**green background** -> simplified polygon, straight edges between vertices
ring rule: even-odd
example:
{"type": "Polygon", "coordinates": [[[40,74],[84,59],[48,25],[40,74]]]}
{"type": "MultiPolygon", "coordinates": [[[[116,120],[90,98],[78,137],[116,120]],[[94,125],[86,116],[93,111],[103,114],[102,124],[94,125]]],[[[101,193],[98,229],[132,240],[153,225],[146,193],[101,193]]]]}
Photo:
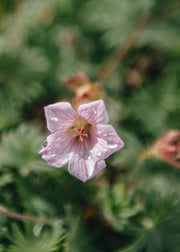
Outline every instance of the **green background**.
{"type": "Polygon", "coordinates": [[[180,247],[180,170],[158,160],[139,161],[139,155],[170,129],[179,129],[180,119],[180,5],[178,0],[99,0],[0,0],[0,204],[12,211],[54,220],[52,225],[35,222],[21,222],[0,213],[0,251],[17,252],[112,252],[178,252],[180,247]],[[73,76],[77,70],[85,72],[92,81],[99,81],[104,93],[104,100],[109,113],[110,121],[125,143],[125,147],[111,156],[106,161],[107,166],[103,172],[87,183],[82,183],[68,173],[66,166],[60,169],[48,166],[38,153],[43,142],[49,133],[46,128],[43,106],[62,100],[70,101],[74,94],[63,86],[62,78],[73,76]],[[98,74],[101,67],[117,49],[123,52],[131,42],[131,36],[147,15],[151,16],[147,25],[140,30],[140,37],[116,70],[105,80],[98,74]]]}

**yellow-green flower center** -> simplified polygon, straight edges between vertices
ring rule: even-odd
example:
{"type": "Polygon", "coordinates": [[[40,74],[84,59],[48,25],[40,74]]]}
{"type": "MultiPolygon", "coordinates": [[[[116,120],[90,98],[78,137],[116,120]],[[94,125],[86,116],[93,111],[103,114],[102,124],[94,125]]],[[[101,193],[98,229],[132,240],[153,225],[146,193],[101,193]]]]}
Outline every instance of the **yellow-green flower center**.
{"type": "Polygon", "coordinates": [[[73,130],[73,137],[76,138],[76,141],[80,141],[83,142],[86,137],[87,139],[90,135],[90,128],[91,124],[89,124],[81,119],[82,118],[78,118],[74,124],[70,129],[73,130]]]}
{"type": "Polygon", "coordinates": [[[77,140],[83,141],[85,137],[86,139],[88,136],[88,134],[85,130],[83,126],[79,126],[74,128],[74,132],[73,137],[76,137],[77,140]]]}

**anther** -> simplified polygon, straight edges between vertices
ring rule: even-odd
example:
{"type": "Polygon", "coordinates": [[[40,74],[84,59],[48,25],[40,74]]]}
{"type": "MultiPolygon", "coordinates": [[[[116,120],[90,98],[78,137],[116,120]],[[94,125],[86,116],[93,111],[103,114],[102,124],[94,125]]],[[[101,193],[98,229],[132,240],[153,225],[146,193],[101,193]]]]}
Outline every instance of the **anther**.
{"type": "Polygon", "coordinates": [[[79,126],[74,128],[74,132],[73,137],[79,137],[78,141],[79,140],[83,142],[84,139],[82,138],[87,137],[88,137],[88,135],[85,130],[83,126],[79,126]]]}

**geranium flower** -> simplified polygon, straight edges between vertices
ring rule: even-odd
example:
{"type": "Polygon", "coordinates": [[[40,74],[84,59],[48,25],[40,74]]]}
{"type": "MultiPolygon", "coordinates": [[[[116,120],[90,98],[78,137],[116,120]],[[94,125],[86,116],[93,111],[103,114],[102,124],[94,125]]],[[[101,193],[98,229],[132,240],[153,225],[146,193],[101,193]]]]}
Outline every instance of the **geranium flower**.
{"type": "Polygon", "coordinates": [[[90,179],[103,169],[104,169],[106,165],[104,161],[110,155],[124,146],[123,142],[111,125],[106,125],[108,121],[108,116],[103,99],[80,105],[76,113],[69,102],[59,102],[45,107],[45,114],[47,122],[47,129],[53,133],[47,137],[47,146],[43,148],[39,153],[41,153],[44,160],[50,165],[56,167],[61,167],[68,163],[68,169],[70,173],[79,179],[84,182],[90,179]]]}

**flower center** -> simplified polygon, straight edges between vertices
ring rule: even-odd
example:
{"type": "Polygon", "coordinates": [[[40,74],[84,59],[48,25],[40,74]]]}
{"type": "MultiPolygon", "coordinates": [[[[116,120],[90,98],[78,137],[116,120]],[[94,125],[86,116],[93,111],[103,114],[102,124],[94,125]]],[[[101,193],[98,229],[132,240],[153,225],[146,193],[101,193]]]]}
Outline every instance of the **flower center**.
{"type": "Polygon", "coordinates": [[[74,132],[73,137],[76,137],[76,139],[81,141],[82,143],[85,137],[87,138],[88,136],[88,134],[85,130],[84,126],[80,125],[82,126],[79,126],[74,128],[74,132]]]}

